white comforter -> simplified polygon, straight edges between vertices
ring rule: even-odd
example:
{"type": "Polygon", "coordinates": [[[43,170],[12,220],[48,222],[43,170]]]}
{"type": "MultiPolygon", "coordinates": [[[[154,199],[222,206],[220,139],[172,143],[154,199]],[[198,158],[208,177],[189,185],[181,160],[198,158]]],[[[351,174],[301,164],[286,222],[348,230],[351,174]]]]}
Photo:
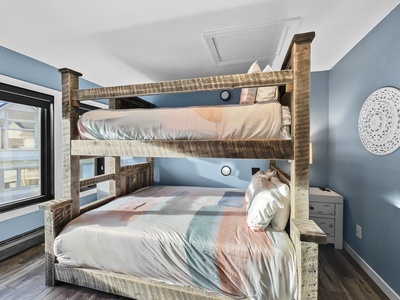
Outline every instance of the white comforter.
{"type": "Polygon", "coordinates": [[[290,139],[286,126],[291,124],[290,114],[287,107],[283,107],[276,101],[272,102],[263,102],[250,105],[234,105],[206,106],[175,108],[137,109],[121,110],[96,110],[85,113],[80,119],[78,123],[81,139],[118,140],[160,140],[205,139],[236,140],[273,139],[290,139]]]}
{"type": "Polygon", "coordinates": [[[296,277],[297,279],[294,247],[286,232],[275,231],[269,227],[263,232],[253,232],[247,226],[243,190],[234,189],[189,187],[153,186],[113,201],[104,206],[86,213],[71,222],[59,235],[55,241],[55,253],[60,264],[69,266],[95,268],[149,278],[173,284],[198,287],[224,294],[236,299],[247,297],[254,300],[279,299],[295,299],[297,294],[296,277]]]}

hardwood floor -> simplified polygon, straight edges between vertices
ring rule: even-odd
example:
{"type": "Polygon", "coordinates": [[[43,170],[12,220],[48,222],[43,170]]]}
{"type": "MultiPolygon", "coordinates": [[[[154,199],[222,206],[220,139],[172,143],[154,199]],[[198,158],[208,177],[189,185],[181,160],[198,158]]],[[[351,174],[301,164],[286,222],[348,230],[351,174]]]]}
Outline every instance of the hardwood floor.
{"type": "MultiPolygon", "coordinates": [[[[125,300],[126,298],[105,293],[77,286],[66,284],[59,284],[55,287],[46,287],[44,284],[44,245],[40,244],[0,263],[0,299],[14,300],[55,300],[74,299],[85,300],[112,299],[125,300]]],[[[319,299],[326,300],[344,300],[348,299],[355,300],[381,300],[388,299],[380,289],[354,261],[344,250],[335,250],[332,245],[322,245],[320,248],[320,263],[319,274],[320,278],[319,289],[319,299]]]]}
{"type": "Polygon", "coordinates": [[[335,250],[332,244],[320,245],[319,258],[319,299],[340,300],[382,300],[389,299],[368,275],[361,268],[347,252],[343,250],[335,250]]]}

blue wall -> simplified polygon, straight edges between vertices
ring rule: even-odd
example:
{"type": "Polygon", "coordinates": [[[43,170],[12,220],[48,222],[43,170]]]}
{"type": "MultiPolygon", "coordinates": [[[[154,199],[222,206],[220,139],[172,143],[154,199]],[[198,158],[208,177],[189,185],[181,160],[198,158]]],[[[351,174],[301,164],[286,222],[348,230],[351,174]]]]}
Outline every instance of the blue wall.
{"type": "Polygon", "coordinates": [[[362,145],[358,135],[358,118],[360,110],[364,102],[371,93],[382,87],[389,86],[400,88],[400,5],[393,11],[358,44],[329,72],[329,186],[336,191],[344,196],[344,241],[361,256],[396,293],[400,295],[400,233],[400,150],[385,156],[378,156],[370,153],[362,145]],[[362,240],[358,239],[355,234],[356,223],[362,227],[362,240]]]}
{"type": "MultiPolygon", "coordinates": [[[[49,65],[16,52],[0,46],[0,74],[10,77],[55,90],[61,91],[61,77],[58,68],[49,65]]],[[[100,86],[82,78],[81,77],[79,83],[81,88],[91,88],[98,87],[100,86]]],[[[68,66],[59,66],[63,68],[68,66]]]]}
{"type": "Polygon", "coordinates": [[[329,71],[317,72],[311,74],[310,99],[310,140],[312,144],[312,150],[313,154],[312,156],[313,162],[310,166],[310,186],[317,187],[326,187],[328,184],[328,162],[327,158],[328,154],[328,128],[329,124],[328,119],[328,99],[329,71]]]}
{"type": "MultiPolygon", "coordinates": [[[[163,185],[187,185],[217,187],[226,187],[247,188],[252,175],[251,170],[253,166],[264,170],[268,168],[269,161],[265,160],[220,159],[200,159],[192,158],[188,159],[168,158],[155,158],[155,183],[163,185]],[[226,165],[231,167],[232,173],[228,176],[221,175],[221,168],[226,165]]],[[[229,101],[225,102],[220,99],[220,91],[212,91],[193,93],[188,93],[147,97],[148,100],[154,103],[159,107],[179,107],[181,106],[238,104],[240,97],[240,89],[230,90],[231,96],[229,101]]]]}
{"type": "MultiPolygon", "coordinates": [[[[58,69],[49,65],[0,46],[0,74],[44,87],[56,90],[61,91],[61,76],[58,69]]],[[[43,212],[37,211],[21,216],[0,222],[0,242],[21,234],[43,226],[43,212]]],[[[88,88],[99,87],[97,85],[81,78],[80,81],[80,86],[83,88],[88,88]]]]}
{"type": "MultiPolygon", "coordinates": [[[[155,179],[157,184],[174,185],[185,185],[208,186],[214,187],[221,186],[243,188],[247,188],[252,175],[251,170],[254,166],[263,170],[268,169],[269,161],[265,160],[217,159],[184,159],[160,158],[155,160],[155,179]],[[231,166],[232,174],[229,176],[223,176],[220,171],[223,165],[231,166]]],[[[312,186],[327,186],[328,182],[328,176],[326,171],[328,167],[328,88],[329,72],[317,72],[311,74],[310,111],[311,109],[311,130],[310,134],[313,145],[313,163],[310,167],[310,182],[312,186]]],[[[156,96],[145,98],[161,107],[174,107],[192,105],[209,105],[238,104],[240,96],[240,89],[231,90],[231,99],[227,102],[222,101],[219,96],[220,91],[215,91],[196,93],[156,96]]],[[[287,163],[281,162],[280,164],[287,172],[289,168],[287,163]]]]}

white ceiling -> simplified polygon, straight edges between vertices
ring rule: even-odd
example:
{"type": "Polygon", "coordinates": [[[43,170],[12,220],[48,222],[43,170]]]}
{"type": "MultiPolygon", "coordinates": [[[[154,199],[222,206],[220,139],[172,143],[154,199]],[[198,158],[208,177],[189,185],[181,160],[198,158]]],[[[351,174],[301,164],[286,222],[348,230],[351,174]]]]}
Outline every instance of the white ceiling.
{"type": "MultiPolygon", "coordinates": [[[[2,0],[0,8],[0,45],[59,68],[65,67],[73,69],[84,74],[84,78],[104,86],[116,85],[246,72],[250,64],[246,62],[239,62],[235,64],[216,64],[207,45],[203,33],[221,30],[225,31],[246,27],[263,26],[286,20],[299,20],[288,30],[291,40],[292,33],[312,31],[317,32],[312,47],[312,71],[329,70],[375,26],[400,3],[400,0],[255,0],[87,0],[2,0]]],[[[234,38],[232,49],[244,52],[243,41],[234,38]]],[[[276,58],[264,61],[277,69],[281,62],[282,54],[276,58]]],[[[261,44],[255,43],[248,46],[250,53],[261,44]]]]}

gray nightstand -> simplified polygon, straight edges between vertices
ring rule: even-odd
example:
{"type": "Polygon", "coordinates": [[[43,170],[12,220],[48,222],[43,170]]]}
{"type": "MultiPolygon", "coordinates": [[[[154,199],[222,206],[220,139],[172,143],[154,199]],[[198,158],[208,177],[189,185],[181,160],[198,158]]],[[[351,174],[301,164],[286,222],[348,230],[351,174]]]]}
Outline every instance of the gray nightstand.
{"type": "Polygon", "coordinates": [[[314,220],[317,225],[325,232],[328,238],[328,243],[333,243],[336,249],[343,249],[343,197],[340,195],[329,189],[331,191],[322,191],[320,188],[310,187],[310,196],[309,200],[310,214],[310,219],[314,220]]]}

